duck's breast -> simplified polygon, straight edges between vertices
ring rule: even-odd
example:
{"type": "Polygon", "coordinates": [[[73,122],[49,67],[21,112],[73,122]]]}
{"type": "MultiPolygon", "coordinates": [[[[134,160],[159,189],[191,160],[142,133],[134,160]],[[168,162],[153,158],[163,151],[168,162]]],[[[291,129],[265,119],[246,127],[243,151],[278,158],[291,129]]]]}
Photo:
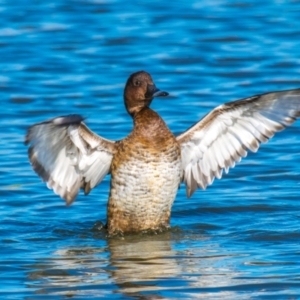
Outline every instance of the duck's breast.
{"type": "Polygon", "coordinates": [[[168,226],[170,217],[171,208],[175,198],[180,182],[182,173],[180,149],[172,134],[169,138],[157,143],[149,143],[144,140],[139,140],[130,136],[119,143],[118,150],[113,159],[111,171],[111,187],[108,208],[108,228],[112,231],[131,232],[149,229],[157,229],[163,226],[168,226]]]}

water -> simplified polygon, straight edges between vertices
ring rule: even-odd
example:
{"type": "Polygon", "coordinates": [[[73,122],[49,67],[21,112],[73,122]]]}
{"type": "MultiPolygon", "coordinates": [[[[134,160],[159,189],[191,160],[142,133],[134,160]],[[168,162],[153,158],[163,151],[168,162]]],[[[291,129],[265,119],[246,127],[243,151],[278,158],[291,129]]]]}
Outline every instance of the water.
{"type": "Polygon", "coordinates": [[[300,122],[276,136],[256,154],[251,154],[221,180],[217,180],[205,191],[197,191],[191,199],[186,200],[184,186],[180,189],[173,208],[170,231],[159,235],[142,235],[108,239],[99,224],[105,222],[109,177],[87,197],[81,194],[72,206],[68,207],[44,185],[31,169],[23,142],[25,132],[29,125],[55,116],[76,113],[83,115],[91,129],[108,139],[121,139],[131,131],[132,123],[123,106],[122,96],[124,84],[129,74],[142,69],[151,73],[158,87],[171,93],[169,99],[156,99],[152,107],[162,115],[173,132],[179,134],[216,106],[224,102],[266,92],[300,87],[300,24],[299,19],[300,5],[299,1],[264,1],[258,4],[252,1],[180,1],[174,2],[144,1],[134,2],[85,0],[63,1],[16,1],[0,0],[0,94],[2,106],[0,122],[1,132],[0,146],[1,244],[0,299],[196,299],[297,299],[300,295],[300,252],[299,247],[300,229],[299,188],[300,184],[299,153],[300,122]]]}

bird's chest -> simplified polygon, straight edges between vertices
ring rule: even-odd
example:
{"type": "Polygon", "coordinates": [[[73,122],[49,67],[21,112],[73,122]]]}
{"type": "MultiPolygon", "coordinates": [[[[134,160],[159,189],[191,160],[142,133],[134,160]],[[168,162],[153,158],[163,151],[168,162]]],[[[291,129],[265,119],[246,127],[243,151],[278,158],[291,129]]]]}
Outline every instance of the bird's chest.
{"type": "Polygon", "coordinates": [[[136,193],[141,194],[146,194],[150,197],[155,194],[163,192],[163,189],[166,189],[167,182],[173,182],[178,184],[178,176],[181,172],[181,159],[179,146],[175,143],[167,143],[155,144],[134,142],[136,143],[130,143],[125,140],[120,143],[119,148],[113,159],[111,172],[112,176],[112,186],[117,185],[120,193],[121,193],[122,188],[124,193],[132,196],[136,193]]]}
{"type": "Polygon", "coordinates": [[[112,161],[111,176],[111,186],[108,210],[109,223],[113,224],[122,231],[131,229],[140,230],[159,227],[162,224],[168,224],[170,215],[171,207],[173,203],[180,183],[182,171],[180,149],[176,142],[166,146],[162,144],[156,148],[151,145],[143,143],[129,143],[125,140],[120,143],[119,148],[112,161]]]}

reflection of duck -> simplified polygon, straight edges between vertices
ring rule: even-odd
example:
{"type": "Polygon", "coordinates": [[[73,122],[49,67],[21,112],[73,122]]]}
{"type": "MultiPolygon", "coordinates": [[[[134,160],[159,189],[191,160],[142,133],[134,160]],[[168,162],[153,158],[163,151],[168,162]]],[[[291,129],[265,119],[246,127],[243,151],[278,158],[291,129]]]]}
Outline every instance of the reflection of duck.
{"type": "Polygon", "coordinates": [[[125,240],[115,239],[109,239],[108,242],[110,252],[111,275],[118,287],[120,293],[128,295],[139,295],[140,292],[148,292],[150,297],[152,291],[153,295],[158,296],[155,292],[161,289],[158,283],[161,279],[167,280],[171,278],[175,278],[180,275],[182,266],[179,266],[176,257],[176,252],[171,248],[170,241],[172,234],[168,231],[158,235],[142,235],[128,236],[125,240]]]}
{"type": "Polygon", "coordinates": [[[185,266],[179,264],[176,257],[177,253],[171,249],[171,243],[172,233],[168,231],[158,235],[141,235],[127,236],[126,239],[117,239],[113,238],[106,240],[101,238],[95,243],[103,247],[77,247],[63,248],[56,251],[50,257],[40,258],[37,263],[31,265],[28,274],[28,284],[35,289],[38,294],[43,295],[63,295],[71,297],[73,296],[92,295],[98,297],[109,298],[111,294],[118,293],[129,296],[135,294],[146,291],[155,294],[155,299],[160,296],[154,292],[163,288],[156,285],[162,278],[165,280],[179,276],[181,270],[185,266]]]}
{"type": "Polygon", "coordinates": [[[294,122],[300,111],[300,90],[293,90],[256,96],[219,106],[184,133],[175,138],[159,115],[149,108],[153,97],[168,95],[156,88],[151,77],[148,73],[142,71],[130,75],[126,85],[124,95],[126,109],[133,119],[134,123],[133,131],[123,140],[115,142],[107,140],[91,132],[83,122],[83,118],[77,115],[60,117],[35,125],[30,128],[26,137],[26,143],[30,143],[29,156],[34,169],[52,189],[70,204],[76,197],[80,188],[83,188],[86,194],[100,182],[106,174],[111,173],[111,186],[108,204],[108,233],[125,232],[135,232],[150,229],[159,229],[169,226],[171,208],[181,181],[186,184],[188,197],[199,187],[204,189],[216,178],[221,178],[223,169],[227,172],[229,168],[246,155],[248,150],[257,151],[261,142],[266,142],[277,131],[294,122]]]}
{"type": "MultiPolygon", "coordinates": [[[[51,297],[88,298],[90,297],[108,299],[118,294],[125,298],[130,297],[141,299],[177,299],[178,297],[192,299],[208,299],[211,294],[213,298],[239,299],[241,288],[248,284],[253,284],[253,278],[247,279],[247,275],[236,268],[236,264],[240,265],[240,252],[235,259],[233,253],[228,253],[228,249],[223,249],[207,236],[202,236],[197,232],[183,235],[168,231],[158,235],[129,235],[121,239],[112,238],[95,240],[96,246],[83,246],[60,248],[53,253],[46,257],[39,257],[36,262],[31,265],[27,265],[27,277],[26,284],[38,294],[41,300],[51,297]]],[[[244,258],[246,263],[248,258],[244,258]]]]}

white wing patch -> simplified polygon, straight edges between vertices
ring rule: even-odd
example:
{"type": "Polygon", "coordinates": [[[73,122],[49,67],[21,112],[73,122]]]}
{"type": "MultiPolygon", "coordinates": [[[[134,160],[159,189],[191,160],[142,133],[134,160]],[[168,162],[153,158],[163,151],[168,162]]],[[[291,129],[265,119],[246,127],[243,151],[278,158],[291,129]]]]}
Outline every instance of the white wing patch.
{"type": "Polygon", "coordinates": [[[219,106],[188,130],[176,138],[181,146],[183,168],[184,172],[183,180],[186,184],[188,198],[198,188],[206,189],[207,185],[212,184],[214,178],[221,178],[223,170],[227,173],[229,169],[234,167],[236,162],[240,162],[241,158],[246,156],[248,149],[256,153],[261,143],[266,142],[278,131],[293,123],[299,115],[300,111],[300,90],[292,90],[283,92],[276,92],[244,99],[219,106]]]}
{"type": "Polygon", "coordinates": [[[69,115],[71,116],[60,117],[36,124],[30,127],[27,133],[25,143],[30,144],[29,153],[29,158],[33,168],[36,172],[47,184],[48,188],[53,189],[56,194],[66,200],[67,204],[71,204],[77,196],[80,188],[84,188],[86,195],[93,188],[101,182],[105,175],[109,173],[115,145],[114,142],[105,139],[95,134],[86,127],[82,122],[83,118],[77,115],[69,115]]]}

